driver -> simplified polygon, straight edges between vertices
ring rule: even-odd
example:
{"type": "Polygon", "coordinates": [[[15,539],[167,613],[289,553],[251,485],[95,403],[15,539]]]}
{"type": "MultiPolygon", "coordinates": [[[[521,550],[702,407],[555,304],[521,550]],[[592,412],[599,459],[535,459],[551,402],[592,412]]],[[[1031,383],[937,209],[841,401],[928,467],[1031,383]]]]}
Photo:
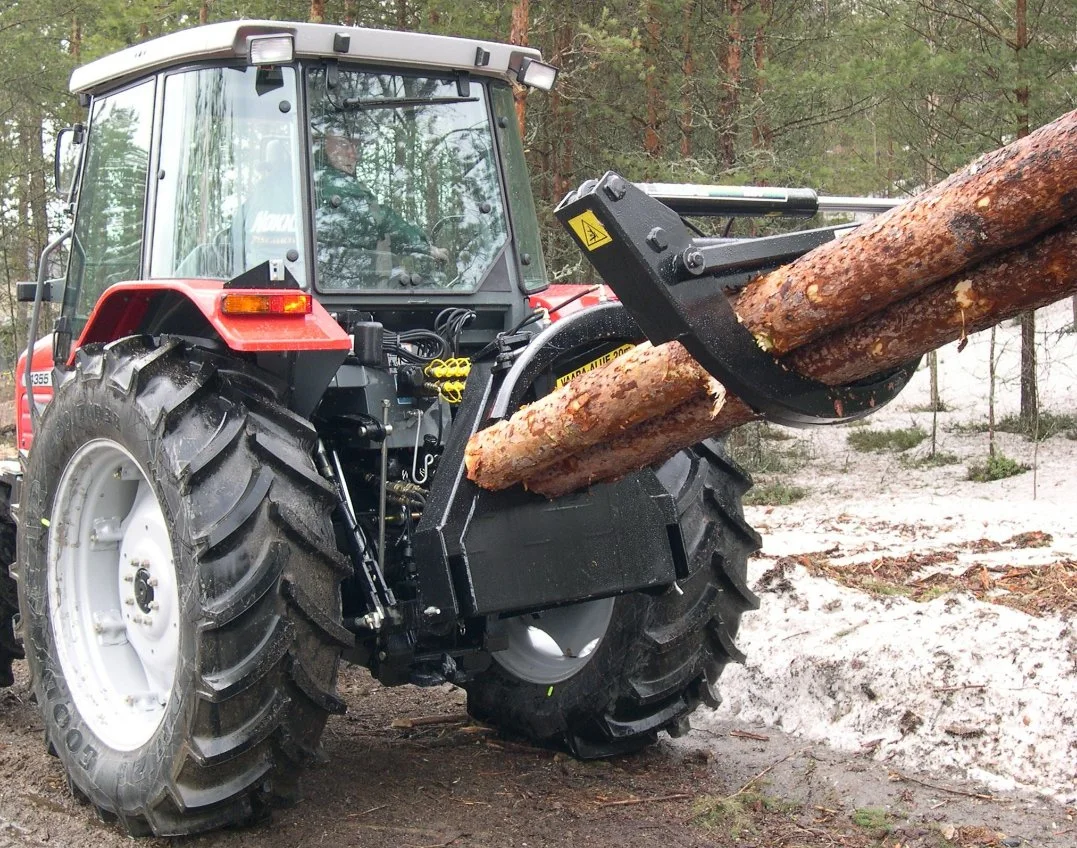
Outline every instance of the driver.
{"type": "Polygon", "coordinates": [[[380,277],[391,276],[393,254],[414,253],[425,255],[442,264],[449,259],[447,251],[432,244],[422,229],[404,219],[395,209],[380,204],[372,191],[356,177],[357,146],[349,137],[327,132],[322,139],[322,148],[318,171],[316,196],[319,258],[330,271],[330,277],[336,282],[345,284],[360,280],[374,272],[380,277]]]}

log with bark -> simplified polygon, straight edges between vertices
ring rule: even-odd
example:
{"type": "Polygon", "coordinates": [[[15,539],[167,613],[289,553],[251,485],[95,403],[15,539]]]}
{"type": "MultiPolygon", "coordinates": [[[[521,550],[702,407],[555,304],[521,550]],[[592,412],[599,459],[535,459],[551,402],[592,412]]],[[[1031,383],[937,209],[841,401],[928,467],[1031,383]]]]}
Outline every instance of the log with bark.
{"type": "MultiPolygon", "coordinates": [[[[734,303],[739,318],[761,345],[799,373],[833,385],[873,375],[954,339],[1077,292],[1077,236],[1070,222],[1077,214],[1077,110],[1006,147],[993,152],[910,201],[748,285],[734,303]]],[[[500,489],[521,482],[533,490],[551,497],[637,470],[705,438],[724,433],[756,417],[748,407],[731,396],[676,344],[640,347],[601,369],[579,376],[568,385],[472,437],[464,457],[470,479],[487,488],[500,489]]]]}

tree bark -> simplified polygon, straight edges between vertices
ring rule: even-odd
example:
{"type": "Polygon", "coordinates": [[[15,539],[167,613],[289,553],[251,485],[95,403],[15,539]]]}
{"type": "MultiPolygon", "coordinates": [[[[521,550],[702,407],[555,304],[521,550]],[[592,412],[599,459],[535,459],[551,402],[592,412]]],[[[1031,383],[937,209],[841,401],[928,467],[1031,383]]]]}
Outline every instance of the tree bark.
{"type": "MultiPolygon", "coordinates": [[[[927,351],[992,326],[1022,312],[1065,298],[1077,290],[1077,226],[1070,222],[1029,246],[1015,249],[976,268],[939,283],[846,330],[836,332],[782,359],[793,370],[829,384],[841,384],[867,377],[902,364],[927,351]]],[[[668,458],[679,450],[708,438],[719,436],[757,417],[742,401],[729,395],[719,409],[711,397],[697,396],[581,453],[566,458],[523,480],[526,488],[552,498],[598,482],[605,482],[668,458]]]]}

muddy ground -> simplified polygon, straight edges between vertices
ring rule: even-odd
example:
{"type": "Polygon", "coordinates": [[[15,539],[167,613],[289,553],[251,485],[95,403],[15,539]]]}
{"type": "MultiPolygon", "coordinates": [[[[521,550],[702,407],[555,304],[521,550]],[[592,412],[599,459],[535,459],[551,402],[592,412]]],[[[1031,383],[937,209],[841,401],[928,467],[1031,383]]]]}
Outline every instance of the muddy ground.
{"type": "MultiPolygon", "coordinates": [[[[361,671],[347,670],[340,683],[350,711],[331,720],[323,741],[327,760],[306,773],[303,801],[262,826],[181,840],[141,840],[147,848],[172,844],[279,848],[299,846],[548,846],[560,845],[677,846],[948,846],[955,845],[1072,846],[1077,844],[1077,810],[1032,798],[994,794],[974,785],[895,771],[865,755],[844,754],[769,730],[732,723],[661,743],[647,752],[606,762],[584,763],[500,737],[463,719],[463,693],[452,689],[383,688],[361,671]],[[405,718],[447,716],[446,722],[407,728],[405,718]]],[[[0,693],[0,845],[101,846],[130,846],[130,839],[73,801],[58,763],[42,749],[42,727],[22,670],[16,686],[0,693]]]]}

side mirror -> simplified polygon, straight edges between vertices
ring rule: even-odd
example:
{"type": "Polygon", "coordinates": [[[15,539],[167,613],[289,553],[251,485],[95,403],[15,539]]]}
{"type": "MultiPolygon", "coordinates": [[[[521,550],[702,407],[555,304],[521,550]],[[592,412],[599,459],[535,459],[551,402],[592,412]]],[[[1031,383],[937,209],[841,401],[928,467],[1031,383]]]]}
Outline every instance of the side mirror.
{"type": "Polygon", "coordinates": [[[56,193],[61,199],[68,202],[72,200],[75,183],[81,159],[82,144],[84,139],[85,129],[84,125],[80,123],[60,130],[56,138],[54,161],[54,185],[56,193]]]}

